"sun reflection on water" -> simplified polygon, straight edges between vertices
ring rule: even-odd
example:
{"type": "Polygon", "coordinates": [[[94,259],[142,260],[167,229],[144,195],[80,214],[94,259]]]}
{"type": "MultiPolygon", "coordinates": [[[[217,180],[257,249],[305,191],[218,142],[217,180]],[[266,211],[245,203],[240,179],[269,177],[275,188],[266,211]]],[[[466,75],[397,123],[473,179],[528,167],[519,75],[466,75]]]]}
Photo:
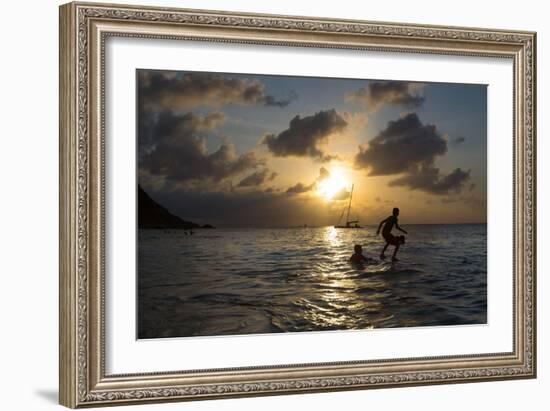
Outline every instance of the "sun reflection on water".
{"type": "Polygon", "coordinates": [[[298,304],[302,309],[302,315],[314,328],[327,329],[367,329],[372,328],[376,325],[370,318],[371,314],[376,315],[383,308],[380,299],[371,297],[385,289],[384,280],[380,278],[372,279],[365,275],[368,271],[368,267],[359,267],[351,265],[348,260],[351,241],[349,234],[333,227],[326,227],[323,232],[323,240],[325,251],[316,263],[316,268],[311,279],[317,285],[314,298],[306,298],[298,300],[298,304]]]}
{"type": "Polygon", "coordinates": [[[325,228],[324,235],[325,242],[328,243],[328,247],[337,250],[343,245],[343,240],[340,235],[339,230],[332,226],[330,226],[325,228]]]}

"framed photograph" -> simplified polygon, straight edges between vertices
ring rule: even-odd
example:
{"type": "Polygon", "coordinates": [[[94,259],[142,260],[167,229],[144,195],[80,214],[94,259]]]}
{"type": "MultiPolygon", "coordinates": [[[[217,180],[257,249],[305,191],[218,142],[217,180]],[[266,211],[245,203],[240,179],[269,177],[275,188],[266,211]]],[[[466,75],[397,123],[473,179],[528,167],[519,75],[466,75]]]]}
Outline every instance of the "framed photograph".
{"type": "Polygon", "coordinates": [[[431,26],[71,2],[60,7],[60,403],[70,408],[137,403],[528,378],[536,377],[535,225],[536,37],[534,32],[431,26]]]}

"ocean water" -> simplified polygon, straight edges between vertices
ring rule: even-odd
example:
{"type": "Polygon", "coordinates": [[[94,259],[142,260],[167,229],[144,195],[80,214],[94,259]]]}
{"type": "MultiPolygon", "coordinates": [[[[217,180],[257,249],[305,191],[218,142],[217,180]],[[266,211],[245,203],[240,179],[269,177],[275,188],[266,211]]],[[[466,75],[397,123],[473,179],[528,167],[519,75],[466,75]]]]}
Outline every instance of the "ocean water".
{"type": "Polygon", "coordinates": [[[398,251],[399,262],[391,263],[392,245],[386,251],[387,259],[383,262],[378,257],[384,244],[381,236],[376,236],[376,227],[369,226],[362,229],[307,228],[195,230],[194,235],[186,235],[182,230],[138,230],[138,338],[204,336],[355,329],[472,324],[482,324],[487,322],[487,301],[486,224],[467,225],[407,225],[407,243],[398,251]],[[348,263],[354,244],[363,244],[363,254],[371,259],[367,264],[355,265],[348,263]]]}

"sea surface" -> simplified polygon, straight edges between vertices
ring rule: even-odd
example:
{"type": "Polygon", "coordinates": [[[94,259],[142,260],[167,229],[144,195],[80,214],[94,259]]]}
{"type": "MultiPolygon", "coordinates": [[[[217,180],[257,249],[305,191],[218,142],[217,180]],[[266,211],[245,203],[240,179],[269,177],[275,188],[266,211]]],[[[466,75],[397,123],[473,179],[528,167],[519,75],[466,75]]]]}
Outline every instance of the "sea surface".
{"type": "Polygon", "coordinates": [[[180,337],[355,329],[472,324],[484,324],[487,320],[487,236],[485,223],[468,225],[407,225],[407,241],[398,252],[399,262],[391,263],[392,246],[388,247],[386,261],[380,261],[379,255],[384,243],[381,236],[376,236],[376,227],[368,226],[362,229],[310,228],[243,229],[201,229],[188,236],[183,230],[138,230],[138,338],[180,337]],[[368,263],[356,266],[348,262],[355,244],[363,244],[363,255],[370,259],[368,263]]]}

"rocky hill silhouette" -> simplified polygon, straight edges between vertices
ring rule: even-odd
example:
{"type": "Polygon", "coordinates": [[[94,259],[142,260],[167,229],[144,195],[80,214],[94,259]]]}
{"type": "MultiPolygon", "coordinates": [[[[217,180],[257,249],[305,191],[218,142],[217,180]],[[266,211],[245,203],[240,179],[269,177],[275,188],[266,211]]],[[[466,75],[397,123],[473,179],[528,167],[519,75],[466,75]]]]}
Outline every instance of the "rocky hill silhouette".
{"type": "Polygon", "coordinates": [[[184,229],[209,228],[214,228],[208,224],[202,226],[196,223],[184,220],[177,216],[171,213],[165,208],[156,202],[138,185],[138,227],[141,229],[184,229]]]}

